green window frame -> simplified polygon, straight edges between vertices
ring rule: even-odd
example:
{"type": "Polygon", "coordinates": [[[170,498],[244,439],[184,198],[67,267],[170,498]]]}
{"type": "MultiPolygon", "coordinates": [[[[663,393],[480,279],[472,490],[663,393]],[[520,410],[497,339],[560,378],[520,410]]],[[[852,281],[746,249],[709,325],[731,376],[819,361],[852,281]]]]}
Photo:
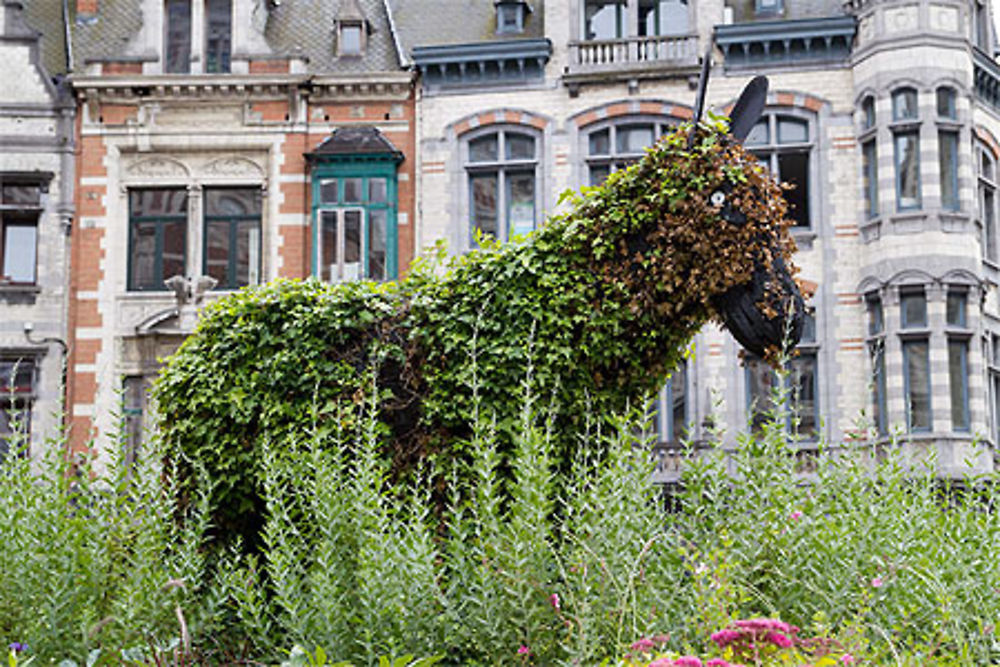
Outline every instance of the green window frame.
{"type": "Polygon", "coordinates": [[[373,158],[369,156],[337,156],[314,167],[312,182],[313,227],[312,232],[312,275],[326,282],[341,282],[361,279],[381,281],[398,279],[398,234],[397,211],[398,186],[396,172],[397,160],[390,156],[373,158]]]}
{"type": "Polygon", "coordinates": [[[164,281],[174,275],[186,275],[187,259],[188,195],[186,188],[135,188],[128,191],[129,213],[127,287],[128,291],[167,291],[164,281]]]}
{"type": "Polygon", "coordinates": [[[213,187],[204,189],[203,248],[202,273],[218,280],[215,289],[235,289],[259,283],[261,274],[262,192],[260,187],[213,187]]]}

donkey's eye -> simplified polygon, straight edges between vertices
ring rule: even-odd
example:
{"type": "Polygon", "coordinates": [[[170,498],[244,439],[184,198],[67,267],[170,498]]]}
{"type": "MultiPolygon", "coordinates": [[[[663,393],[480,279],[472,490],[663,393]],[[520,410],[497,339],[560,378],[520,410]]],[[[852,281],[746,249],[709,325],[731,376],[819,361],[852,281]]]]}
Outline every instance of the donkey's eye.
{"type": "Polygon", "coordinates": [[[720,207],[724,205],[726,200],[726,195],[722,190],[717,190],[710,195],[710,203],[716,207],[720,207]]]}

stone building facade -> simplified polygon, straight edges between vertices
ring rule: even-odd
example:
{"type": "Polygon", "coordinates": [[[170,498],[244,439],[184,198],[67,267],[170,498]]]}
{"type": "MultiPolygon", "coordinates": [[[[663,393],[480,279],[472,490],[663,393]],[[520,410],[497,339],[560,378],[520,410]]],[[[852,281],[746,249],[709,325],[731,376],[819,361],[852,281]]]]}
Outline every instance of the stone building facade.
{"type": "Polygon", "coordinates": [[[148,386],[162,361],[192,330],[200,307],[228,291],[280,277],[317,276],[324,280],[391,279],[405,271],[414,253],[414,99],[411,73],[401,68],[386,9],[379,0],[342,0],[320,3],[277,2],[272,0],[76,0],[72,28],[77,65],[70,77],[79,107],[77,217],[72,239],[72,272],[68,318],[70,334],[69,414],[73,447],[85,449],[98,433],[98,452],[116,426],[116,405],[123,404],[130,456],[142,433],[148,386]]]}
{"type": "Polygon", "coordinates": [[[43,39],[39,30],[61,20],[58,4],[25,7],[19,0],[0,1],[0,61],[4,62],[0,98],[0,459],[15,445],[34,449],[57,432],[61,417],[62,373],[65,348],[69,237],[73,216],[74,161],[73,156],[73,99],[67,88],[51,76],[65,70],[65,50],[60,31],[43,39]]]}
{"type": "MultiPolygon", "coordinates": [[[[563,190],[593,184],[637,158],[656,135],[691,116],[700,56],[711,46],[710,108],[724,113],[753,74],[765,73],[771,81],[765,114],[746,143],[774,173],[797,187],[789,193],[802,280],[812,288],[809,325],[789,374],[802,469],[809,470],[819,442],[875,445],[878,452],[898,433],[907,452],[934,451],[942,475],[992,470],[1000,420],[1000,309],[998,301],[997,162],[1000,157],[1000,78],[989,6],[982,0],[552,0],[463,3],[452,0],[388,0],[407,60],[420,73],[417,240],[422,248],[442,238],[455,253],[472,248],[476,228],[505,239],[541,224],[563,190]],[[467,20],[444,28],[431,18],[460,10],[467,20]]],[[[743,357],[732,338],[712,326],[697,336],[689,362],[675,373],[656,401],[654,421],[665,481],[676,475],[681,433],[703,442],[713,429],[724,428],[726,444],[759,418],[776,377],[765,365],[743,357]]]]}

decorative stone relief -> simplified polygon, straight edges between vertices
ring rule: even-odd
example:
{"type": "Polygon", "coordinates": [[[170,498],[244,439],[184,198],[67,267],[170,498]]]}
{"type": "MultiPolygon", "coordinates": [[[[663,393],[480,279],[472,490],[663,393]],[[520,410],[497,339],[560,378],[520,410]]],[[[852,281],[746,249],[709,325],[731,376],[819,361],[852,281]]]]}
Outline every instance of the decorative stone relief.
{"type": "Polygon", "coordinates": [[[224,126],[231,126],[242,122],[241,106],[238,102],[223,104],[214,101],[210,104],[183,106],[171,106],[162,108],[156,116],[155,121],[157,126],[182,126],[186,129],[195,128],[203,129],[207,127],[224,126]]]}
{"type": "Polygon", "coordinates": [[[177,177],[186,178],[189,172],[184,164],[176,160],[162,156],[154,156],[135,161],[126,168],[126,172],[129,176],[140,177],[160,178],[177,177]]]}
{"type": "Polygon", "coordinates": [[[858,40],[859,46],[874,41],[876,30],[874,14],[870,14],[859,21],[858,40]]]}
{"type": "Polygon", "coordinates": [[[886,9],[884,14],[885,22],[885,28],[887,33],[912,31],[917,29],[919,21],[917,5],[907,5],[905,6],[895,7],[886,9]]]}
{"type": "Polygon", "coordinates": [[[930,22],[933,29],[945,32],[959,32],[960,27],[959,22],[959,11],[957,7],[938,5],[930,5],[930,22]]]}
{"type": "Polygon", "coordinates": [[[263,168],[255,162],[247,158],[239,156],[226,156],[214,160],[210,162],[204,167],[203,172],[208,175],[215,176],[236,176],[254,178],[263,178],[264,174],[263,168]]]}

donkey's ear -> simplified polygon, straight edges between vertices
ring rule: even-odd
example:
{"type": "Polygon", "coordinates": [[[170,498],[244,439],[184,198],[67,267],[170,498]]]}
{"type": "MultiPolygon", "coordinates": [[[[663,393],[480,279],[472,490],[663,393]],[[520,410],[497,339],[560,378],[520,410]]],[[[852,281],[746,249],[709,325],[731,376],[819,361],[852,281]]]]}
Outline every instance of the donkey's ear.
{"type": "Polygon", "coordinates": [[[757,76],[747,84],[733,108],[730,117],[730,134],[736,139],[741,142],[746,138],[761,116],[765,106],[768,88],[768,79],[764,76],[757,76]]]}

